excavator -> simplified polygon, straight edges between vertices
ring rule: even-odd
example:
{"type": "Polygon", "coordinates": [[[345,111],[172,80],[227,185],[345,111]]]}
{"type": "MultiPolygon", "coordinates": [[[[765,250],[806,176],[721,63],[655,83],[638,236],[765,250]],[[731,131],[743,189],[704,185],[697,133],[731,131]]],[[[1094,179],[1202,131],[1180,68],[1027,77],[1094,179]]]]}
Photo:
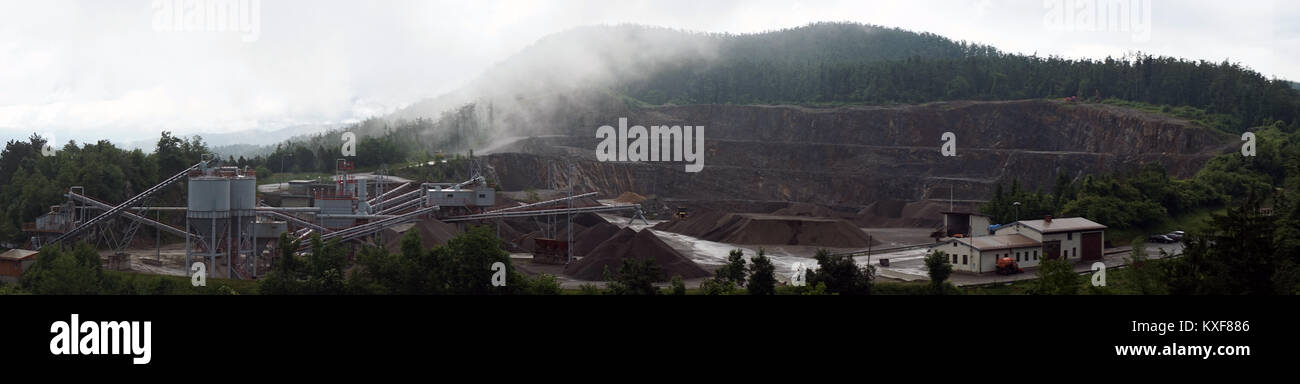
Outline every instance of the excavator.
{"type": "Polygon", "coordinates": [[[997,260],[996,267],[996,273],[1003,275],[1007,275],[1016,274],[1024,272],[1012,258],[1008,257],[1004,257],[997,260]]]}

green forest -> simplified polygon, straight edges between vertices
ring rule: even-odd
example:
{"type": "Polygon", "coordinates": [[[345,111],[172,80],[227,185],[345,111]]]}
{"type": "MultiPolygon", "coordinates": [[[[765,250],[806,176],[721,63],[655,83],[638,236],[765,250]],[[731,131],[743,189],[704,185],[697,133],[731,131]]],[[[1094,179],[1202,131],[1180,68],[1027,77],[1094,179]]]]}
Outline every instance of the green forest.
{"type": "Polygon", "coordinates": [[[1289,81],[1268,78],[1238,63],[1197,61],[1136,53],[1119,58],[1076,60],[1005,53],[991,46],[954,41],[936,35],[851,23],[820,23],[798,28],[751,35],[709,35],[721,41],[721,53],[716,60],[692,59],[657,71],[646,78],[619,85],[619,92],[648,104],[717,104],[918,103],[948,100],[999,100],[1077,97],[1100,100],[1111,98],[1158,105],[1188,106],[1231,117],[1232,133],[1277,120],[1293,123],[1300,114],[1300,98],[1289,81]]]}

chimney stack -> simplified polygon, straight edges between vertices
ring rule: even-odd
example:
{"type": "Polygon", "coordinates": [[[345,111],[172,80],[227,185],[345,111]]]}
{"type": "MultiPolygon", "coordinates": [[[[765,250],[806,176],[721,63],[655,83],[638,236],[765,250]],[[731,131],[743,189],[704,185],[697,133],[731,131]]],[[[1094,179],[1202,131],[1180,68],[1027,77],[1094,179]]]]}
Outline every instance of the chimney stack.
{"type": "Polygon", "coordinates": [[[1044,219],[1045,224],[1050,224],[1052,221],[1052,215],[1046,215],[1045,214],[1044,219]]]}

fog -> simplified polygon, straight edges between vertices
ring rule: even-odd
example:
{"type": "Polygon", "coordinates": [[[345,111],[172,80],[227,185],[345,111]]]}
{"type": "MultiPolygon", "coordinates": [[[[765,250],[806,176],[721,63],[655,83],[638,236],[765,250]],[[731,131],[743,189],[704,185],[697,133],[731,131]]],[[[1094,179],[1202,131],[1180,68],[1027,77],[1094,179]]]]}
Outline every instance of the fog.
{"type": "Polygon", "coordinates": [[[723,33],[753,33],[800,26],[817,21],[851,21],[937,33],[951,38],[990,44],[1011,52],[1072,57],[1119,56],[1131,51],[1217,61],[1232,59],[1270,76],[1300,79],[1300,7],[1289,1],[1240,1],[1227,4],[1207,1],[1153,2],[1150,39],[1136,41],[1126,32],[1045,31],[1043,1],[936,0],[918,1],[591,1],[571,0],[549,1],[235,1],[256,11],[256,30],[216,30],[207,19],[182,17],[171,22],[197,21],[198,31],[187,31],[159,19],[160,9],[208,2],[171,2],[167,0],[83,1],[0,1],[0,140],[22,139],[34,132],[53,135],[58,141],[151,141],[164,129],[184,135],[240,133],[252,142],[275,135],[256,134],[286,127],[357,122],[373,116],[435,116],[446,108],[487,99],[496,111],[537,109],[512,104],[530,101],[516,97],[565,94],[569,89],[641,73],[647,67],[685,58],[708,60],[712,48],[696,39],[682,39],[677,30],[723,33]],[[625,23],[661,27],[631,38],[615,34],[554,34],[625,23]],[[614,54],[593,56],[596,46],[614,54]]]}

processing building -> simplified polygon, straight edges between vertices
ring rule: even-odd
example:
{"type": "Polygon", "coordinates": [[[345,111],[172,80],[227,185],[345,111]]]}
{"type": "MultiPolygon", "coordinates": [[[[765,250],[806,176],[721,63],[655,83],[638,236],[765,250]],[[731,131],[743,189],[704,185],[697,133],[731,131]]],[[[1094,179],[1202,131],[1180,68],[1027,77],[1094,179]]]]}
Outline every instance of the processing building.
{"type": "Polygon", "coordinates": [[[993,235],[953,238],[929,248],[931,252],[942,251],[948,255],[954,270],[975,273],[995,272],[997,260],[1001,258],[1012,258],[1021,267],[1036,267],[1040,260],[1063,258],[1068,260],[1091,261],[1100,260],[1103,255],[1105,226],[1087,219],[1079,217],[1054,219],[1050,215],[1040,220],[1024,220],[999,227],[993,235]]]}

